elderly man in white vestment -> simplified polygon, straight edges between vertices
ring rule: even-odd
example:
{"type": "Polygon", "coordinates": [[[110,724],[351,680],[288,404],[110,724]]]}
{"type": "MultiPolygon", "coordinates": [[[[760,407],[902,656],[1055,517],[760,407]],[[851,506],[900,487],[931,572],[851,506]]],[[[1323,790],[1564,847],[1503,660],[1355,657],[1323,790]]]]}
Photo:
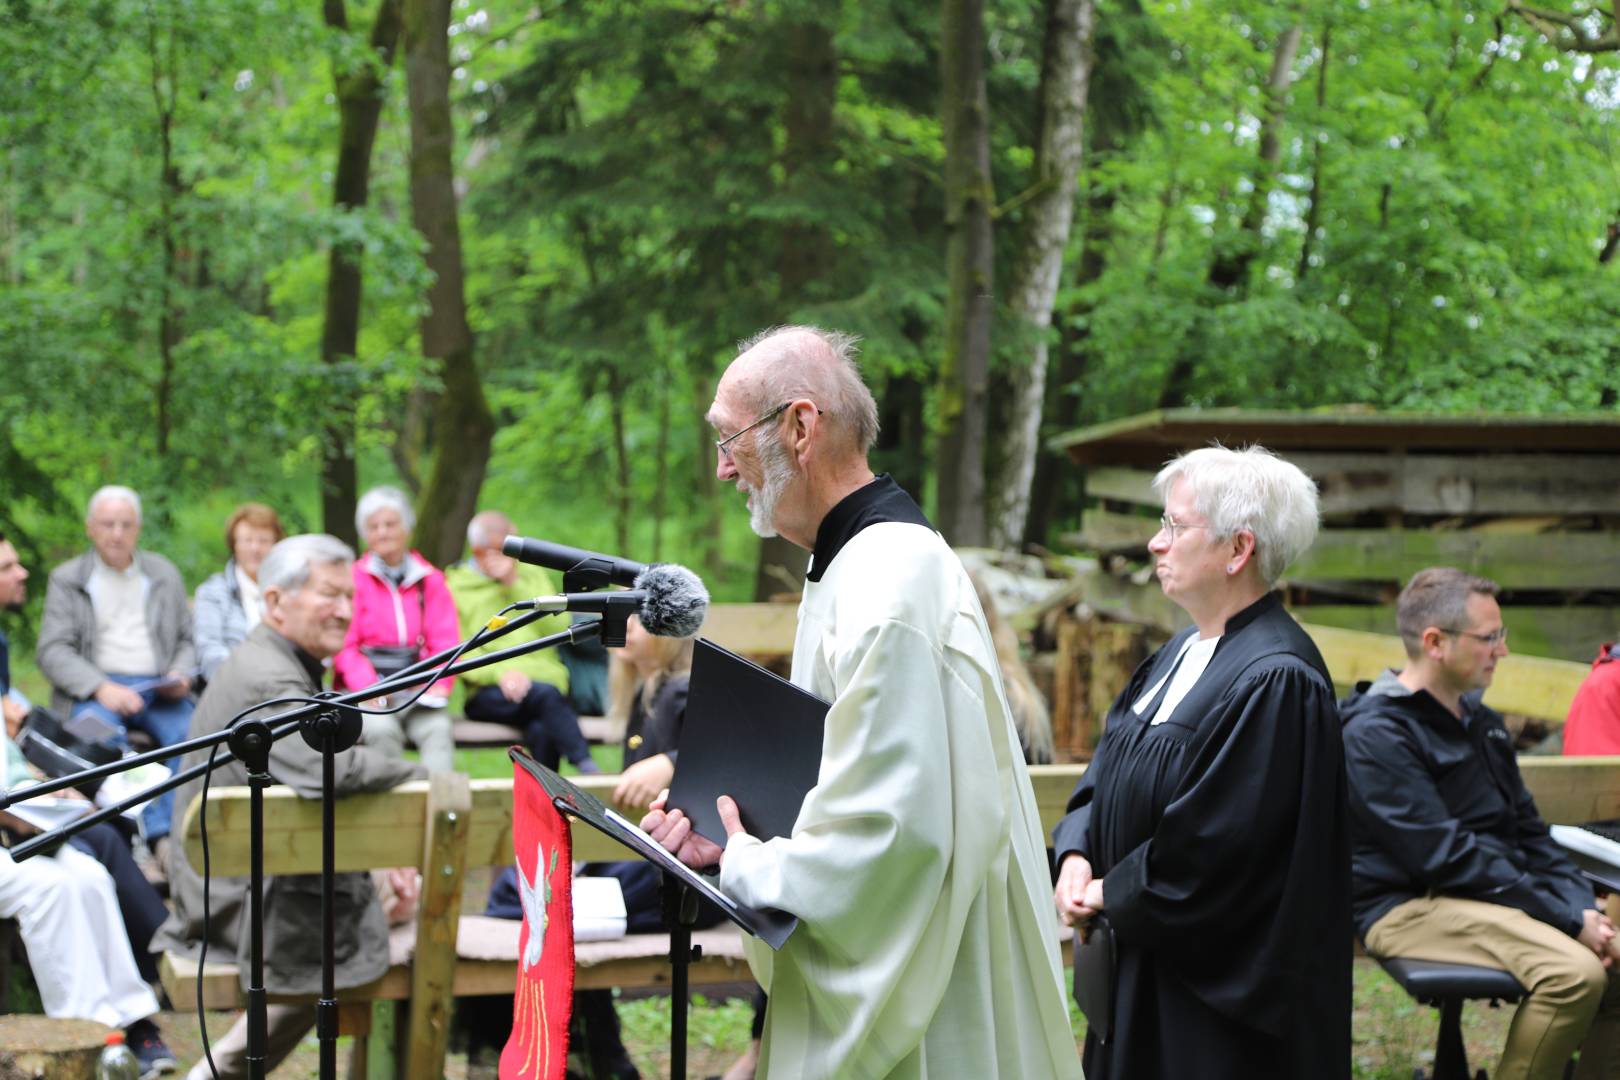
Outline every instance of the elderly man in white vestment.
{"type": "Polygon", "coordinates": [[[1021,1080],[1079,1077],[1081,1067],[1069,1023],[1044,837],[985,619],[963,566],[913,502],[888,476],[873,476],[866,459],[877,432],[876,407],[853,362],[854,338],[809,328],[773,329],[746,343],[720,382],[708,419],[719,434],[717,476],[747,495],[753,529],[812,550],[792,660],[792,681],[830,700],[817,785],[808,793],[791,835],[763,842],[743,831],[730,799],[719,800],[729,835],[724,851],[691,831],[690,820],[656,802],[643,827],[693,866],[720,864],[721,887],[742,902],[796,914],[802,923],[780,952],[750,941],[750,963],[769,996],[759,1075],[771,1078],[955,1078],[1021,1080]]]}

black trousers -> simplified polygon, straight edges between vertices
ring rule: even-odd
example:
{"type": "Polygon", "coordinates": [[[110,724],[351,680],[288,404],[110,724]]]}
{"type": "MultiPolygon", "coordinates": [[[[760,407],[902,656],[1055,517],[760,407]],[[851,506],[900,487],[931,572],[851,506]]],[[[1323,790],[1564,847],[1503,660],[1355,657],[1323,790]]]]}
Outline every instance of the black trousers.
{"type": "Polygon", "coordinates": [[[591,760],[589,746],[579,727],[578,715],[565,695],[551,684],[534,682],[522,700],[515,702],[507,699],[498,686],[486,686],[467,697],[464,708],[468,719],[501,723],[520,728],[525,732],[525,743],[534,759],[549,768],[556,769],[562,756],[577,766],[591,760]]]}
{"type": "Polygon", "coordinates": [[[112,823],[100,823],[73,837],[68,843],[102,863],[112,879],[120,909],[137,966],[143,978],[156,983],[158,975],[155,957],[148,951],[155,932],[167,918],[168,912],[161,897],[134,861],[128,836],[112,823]]]}

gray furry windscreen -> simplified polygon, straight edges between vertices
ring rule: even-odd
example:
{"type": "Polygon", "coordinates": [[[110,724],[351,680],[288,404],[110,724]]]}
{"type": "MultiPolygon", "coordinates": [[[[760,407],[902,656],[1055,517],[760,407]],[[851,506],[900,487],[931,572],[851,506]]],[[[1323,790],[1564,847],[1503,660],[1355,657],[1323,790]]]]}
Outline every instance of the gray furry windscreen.
{"type": "Polygon", "coordinates": [[[675,564],[653,564],[642,571],[635,580],[635,588],[647,593],[640,612],[641,622],[648,633],[659,636],[689,637],[701,630],[710,597],[700,578],[690,570],[675,564]]]}

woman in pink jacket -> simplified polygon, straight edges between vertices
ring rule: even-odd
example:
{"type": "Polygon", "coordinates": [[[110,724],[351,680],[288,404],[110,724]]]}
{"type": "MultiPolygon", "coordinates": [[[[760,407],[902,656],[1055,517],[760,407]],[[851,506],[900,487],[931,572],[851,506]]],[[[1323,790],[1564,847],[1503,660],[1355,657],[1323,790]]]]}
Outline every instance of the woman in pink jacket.
{"type": "MultiPolygon", "coordinates": [[[[360,690],[428,655],[453,647],[461,639],[456,608],[443,574],[408,546],[416,518],[404,493],[393,487],[377,487],[366,492],[357,505],[356,524],[368,550],[353,565],[355,592],[352,619],[343,649],[334,657],[335,685],[338,690],[360,690]]],[[[404,713],[365,716],[362,742],[401,754],[407,737],[419,748],[422,763],[432,772],[452,771],[454,745],[451,719],[446,706],[454,680],[448,678],[435,683],[404,713]]]]}

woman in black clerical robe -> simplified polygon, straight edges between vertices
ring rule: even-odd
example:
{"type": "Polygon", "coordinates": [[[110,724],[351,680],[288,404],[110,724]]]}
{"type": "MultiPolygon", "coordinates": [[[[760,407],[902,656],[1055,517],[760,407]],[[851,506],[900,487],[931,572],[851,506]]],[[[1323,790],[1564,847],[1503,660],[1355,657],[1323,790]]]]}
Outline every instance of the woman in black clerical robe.
{"type": "Polygon", "coordinates": [[[1106,919],[1115,939],[1112,1033],[1105,1044],[1091,1031],[1083,1049],[1087,1080],[1152,1080],[1156,1078],[1338,1080],[1350,1076],[1351,940],[1347,790],[1332,682],[1317,649],[1270,589],[1282,572],[1314,539],[1317,517],[1315,485],[1295,467],[1258,447],[1242,451],[1213,447],[1190,452],[1166,465],[1154,482],[1167,511],[1150,546],[1161,587],[1195,622],[1139,667],[1107,716],[1105,733],[1053,836],[1060,874],[1055,899],[1060,916],[1084,932],[1093,918],[1106,919]]]}

